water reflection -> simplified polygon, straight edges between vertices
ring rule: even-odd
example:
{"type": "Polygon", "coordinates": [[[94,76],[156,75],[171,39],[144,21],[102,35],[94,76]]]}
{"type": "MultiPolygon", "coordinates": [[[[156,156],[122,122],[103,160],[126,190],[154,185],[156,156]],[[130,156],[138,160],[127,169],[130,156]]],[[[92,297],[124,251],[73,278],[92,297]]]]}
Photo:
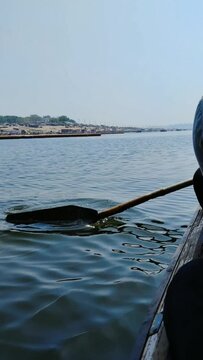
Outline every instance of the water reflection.
{"type": "MultiPolygon", "coordinates": [[[[114,236],[117,240],[117,246],[111,249],[112,253],[120,256],[120,260],[128,261],[128,265],[129,269],[143,272],[148,275],[157,275],[167,267],[169,255],[173,253],[178,245],[184,231],[184,225],[178,229],[168,229],[164,227],[164,223],[156,219],[152,219],[149,223],[131,222],[125,221],[115,217],[112,217],[101,221],[93,225],[87,225],[82,222],[66,223],[42,224],[38,223],[31,225],[18,225],[11,227],[10,232],[39,233],[50,233],[54,234],[57,233],[74,237],[76,236],[83,237],[102,235],[114,236]],[[128,241],[123,241],[124,239],[128,239],[128,241]]],[[[84,251],[90,255],[99,257],[106,256],[101,252],[86,248],[84,251]]],[[[59,281],[75,281],[68,278],[56,280],[59,281]]],[[[72,279],[81,279],[80,277],[72,279]]]]}

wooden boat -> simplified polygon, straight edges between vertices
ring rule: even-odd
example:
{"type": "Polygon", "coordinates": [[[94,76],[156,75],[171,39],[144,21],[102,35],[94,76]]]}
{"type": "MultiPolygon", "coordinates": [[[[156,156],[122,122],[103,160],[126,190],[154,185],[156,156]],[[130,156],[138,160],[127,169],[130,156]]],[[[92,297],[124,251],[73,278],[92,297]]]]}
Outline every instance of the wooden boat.
{"type": "Polygon", "coordinates": [[[183,237],[182,241],[174,255],[172,261],[167,269],[162,283],[160,286],[159,291],[146,319],[141,327],[135,346],[132,358],[134,360],[170,360],[169,350],[169,346],[163,322],[163,306],[166,292],[170,282],[177,271],[182,265],[193,259],[201,257],[203,253],[203,213],[202,209],[198,209],[195,214],[183,237]]]}

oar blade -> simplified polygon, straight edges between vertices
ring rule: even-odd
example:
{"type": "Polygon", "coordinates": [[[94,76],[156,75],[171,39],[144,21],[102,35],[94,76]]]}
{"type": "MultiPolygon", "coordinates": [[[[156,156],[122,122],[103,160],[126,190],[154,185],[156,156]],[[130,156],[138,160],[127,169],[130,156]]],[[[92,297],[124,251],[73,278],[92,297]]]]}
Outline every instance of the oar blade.
{"type": "Polygon", "coordinates": [[[8,213],[6,217],[6,221],[11,223],[18,224],[28,224],[40,222],[48,222],[46,223],[64,221],[71,222],[79,220],[83,220],[92,223],[97,221],[98,217],[98,212],[95,210],[90,208],[82,207],[74,205],[67,205],[69,206],[64,206],[53,208],[36,210],[23,212],[18,212],[8,213]]]}

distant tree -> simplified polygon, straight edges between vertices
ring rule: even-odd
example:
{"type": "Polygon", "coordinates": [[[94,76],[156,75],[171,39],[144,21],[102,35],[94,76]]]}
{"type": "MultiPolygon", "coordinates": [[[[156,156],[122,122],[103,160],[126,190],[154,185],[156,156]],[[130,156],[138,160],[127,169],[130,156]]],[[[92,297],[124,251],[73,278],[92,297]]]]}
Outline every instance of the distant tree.
{"type": "Polygon", "coordinates": [[[64,122],[65,124],[68,120],[67,116],[63,115],[61,116],[59,116],[58,119],[59,122],[64,122]]]}
{"type": "Polygon", "coordinates": [[[52,117],[50,117],[49,121],[48,119],[49,124],[55,124],[53,125],[57,124],[58,120],[58,118],[52,117]]]}
{"type": "Polygon", "coordinates": [[[0,124],[4,124],[6,123],[12,125],[12,124],[27,125],[31,124],[34,125],[39,125],[40,123],[44,123],[45,119],[49,124],[77,124],[77,122],[75,120],[71,119],[64,115],[57,117],[52,117],[49,115],[48,115],[41,117],[40,116],[36,114],[32,114],[32,115],[25,117],[20,117],[13,115],[5,115],[7,116],[0,115],[0,124]]]}
{"type": "Polygon", "coordinates": [[[22,119],[20,117],[13,115],[8,115],[1,117],[3,118],[3,122],[5,123],[12,124],[20,123],[18,122],[22,119]]]}
{"type": "Polygon", "coordinates": [[[58,116],[58,120],[61,122],[66,123],[76,124],[76,121],[71,119],[64,115],[63,115],[59,117],[58,116]]]}
{"type": "Polygon", "coordinates": [[[68,118],[68,122],[72,124],[77,124],[77,122],[75,120],[68,118]]]}
{"type": "Polygon", "coordinates": [[[31,121],[37,122],[41,121],[41,117],[39,115],[35,114],[31,115],[29,116],[31,117],[29,117],[31,121]]]}

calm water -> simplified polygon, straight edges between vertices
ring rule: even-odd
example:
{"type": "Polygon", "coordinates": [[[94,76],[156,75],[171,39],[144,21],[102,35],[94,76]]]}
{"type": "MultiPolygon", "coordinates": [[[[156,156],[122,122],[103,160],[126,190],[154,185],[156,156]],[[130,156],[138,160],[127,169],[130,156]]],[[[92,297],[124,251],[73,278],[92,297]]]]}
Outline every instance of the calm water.
{"type": "Polygon", "coordinates": [[[113,135],[91,138],[82,138],[5,140],[0,142],[0,178],[0,290],[0,352],[2,360],[19,359],[23,360],[94,359],[129,359],[140,325],[144,318],[164,272],[197,206],[192,188],[188,188],[152,201],[129,210],[96,226],[80,224],[74,229],[65,225],[60,227],[40,224],[33,226],[14,226],[4,221],[6,212],[15,209],[41,208],[68,204],[77,204],[101,210],[148,192],[191,178],[197,166],[192,147],[191,131],[183,132],[113,135]]]}

